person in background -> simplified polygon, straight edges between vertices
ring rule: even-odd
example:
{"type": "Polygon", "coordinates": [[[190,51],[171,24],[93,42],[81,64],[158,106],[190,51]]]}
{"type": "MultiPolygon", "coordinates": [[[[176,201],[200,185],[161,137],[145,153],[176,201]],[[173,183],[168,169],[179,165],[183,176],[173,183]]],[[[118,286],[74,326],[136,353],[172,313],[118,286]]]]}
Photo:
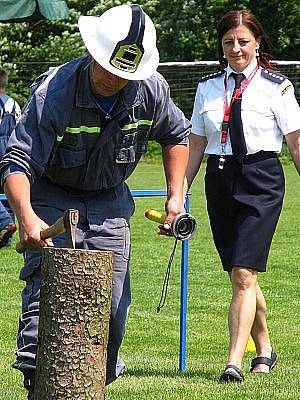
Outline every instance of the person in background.
{"type": "Polygon", "coordinates": [[[270,47],[268,39],[261,24],[252,13],[244,11],[231,11],[224,15],[218,26],[218,53],[221,70],[200,79],[195,99],[192,117],[192,132],[190,136],[190,153],[187,171],[187,186],[191,185],[199,169],[204,153],[208,155],[205,180],[207,206],[213,238],[224,269],[229,275],[232,287],[232,296],[228,317],[230,340],[227,365],[220,378],[220,382],[242,382],[244,378],[242,370],[242,360],[250,333],[255,343],[257,356],[252,361],[250,372],[255,373],[269,373],[274,367],[277,361],[277,356],[268,336],[266,318],[266,303],[258,281],[258,273],[266,271],[267,260],[272,239],[282,207],[284,192],[284,174],[278,157],[284,137],[293,159],[296,169],[300,173],[300,109],[295,97],[293,86],[287,77],[272,69],[270,62],[270,47]]]}
{"type": "Polygon", "coordinates": [[[82,16],[79,20],[79,30],[90,55],[73,60],[42,75],[31,87],[31,98],[9,142],[0,167],[5,191],[19,221],[20,240],[26,249],[25,263],[19,276],[27,283],[22,295],[23,305],[19,328],[17,359],[14,366],[24,374],[24,382],[30,400],[34,398],[35,366],[38,327],[41,248],[49,246],[63,247],[63,237],[42,241],[40,232],[61,217],[65,209],[73,208],[79,210],[79,220],[76,241],[76,248],[113,251],[115,255],[108,350],[106,384],[110,383],[123,373],[125,365],[118,353],[125,333],[126,320],[131,299],[129,270],[130,248],[129,220],[134,211],[134,202],[125,181],[134,170],[142,155],[146,153],[149,140],[154,140],[161,144],[167,185],[166,217],[164,227],[167,232],[174,217],[183,211],[183,186],[188,157],[188,136],[190,132],[190,123],[171,100],[168,84],[156,70],[159,62],[154,23],[139,5],[122,5],[110,9],[100,16],[82,16]]]}
{"type": "MultiPolygon", "coordinates": [[[[4,69],[0,69],[0,160],[5,152],[6,146],[10,135],[21,115],[21,109],[17,102],[11,97],[6,94],[6,89],[8,85],[8,74],[4,69]]],[[[11,238],[16,229],[14,213],[9,204],[6,200],[0,201],[0,248],[11,245],[11,238]]],[[[4,193],[1,186],[0,190],[0,194],[4,193]]]]}

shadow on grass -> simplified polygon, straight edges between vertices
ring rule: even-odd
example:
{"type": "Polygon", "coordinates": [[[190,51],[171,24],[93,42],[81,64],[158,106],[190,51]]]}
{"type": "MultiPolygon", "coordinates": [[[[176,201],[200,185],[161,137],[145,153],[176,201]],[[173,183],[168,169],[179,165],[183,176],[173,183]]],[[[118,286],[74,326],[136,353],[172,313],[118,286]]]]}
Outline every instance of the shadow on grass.
{"type": "Polygon", "coordinates": [[[127,368],[124,376],[141,377],[157,377],[180,378],[184,379],[193,378],[201,378],[212,381],[216,382],[218,378],[215,370],[208,371],[200,370],[195,370],[182,372],[170,370],[156,370],[144,368],[142,369],[133,369],[127,368]]]}

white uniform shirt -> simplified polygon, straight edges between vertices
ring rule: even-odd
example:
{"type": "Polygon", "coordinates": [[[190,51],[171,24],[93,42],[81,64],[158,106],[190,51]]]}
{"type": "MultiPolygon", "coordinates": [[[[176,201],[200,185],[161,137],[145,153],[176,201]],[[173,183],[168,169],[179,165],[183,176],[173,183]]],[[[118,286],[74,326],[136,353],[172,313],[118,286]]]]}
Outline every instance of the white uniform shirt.
{"type": "MultiPolygon", "coordinates": [[[[247,154],[253,154],[262,150],[280,152],[282,145],[282,139],[284,135],[300,129],[300,108],[295,97],[293,86],[288,79],[283,79],[281,83],[277,83],[266,78],[261,75],[263,68],[259,69],[242,94],[241,114],[245,139],[247,147],[247,154]]],[[[195,99],[192,117],[192,133],[202,136],[206,136],[208,143],[205,152],[207,154],[220,154],[221,130],[225,107],[225,95],[224,78],[226,73],[227,81],[227,97],[229,105],[234,87],[234,79],[230,75],[233,70],[228,66],[225,70],[225,74],[199,83],[195,99]]],[[[243,72],[247,79],[257,64],[255,59],[243,72]]],[[[225,149],[225,154],[233,155],[228,131],[225,149]]]]}
{"type": "MultiPolygon", "coordinates": [[[[9,96],[5,94],[0,94],[0,98],[2,101],[4,105],[5,111],[11,113],[15,103],[15,116],[17,122],[21,116],[21,110],[19,105],[14,99],[9,96]]],[[[3,109],[2,111],[1,103],[0,105],[0,123],[3,113],[3,109]]]]}

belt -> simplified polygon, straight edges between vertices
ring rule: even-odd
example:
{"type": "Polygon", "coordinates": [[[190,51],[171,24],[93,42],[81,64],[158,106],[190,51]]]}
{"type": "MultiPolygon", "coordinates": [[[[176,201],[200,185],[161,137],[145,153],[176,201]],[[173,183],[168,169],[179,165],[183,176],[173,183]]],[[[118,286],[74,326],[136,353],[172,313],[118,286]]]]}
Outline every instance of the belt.
{"type": "MultiPolygon", "coordinates": [[[[266,160],[264,159],[274,158],[278,157],[278,156],[277,152],[271,151],[259,151],[259,152],[252,154],[246,155],[243,160],[242,164],[248,164],[259,161],[266,160]]],[[[226,155],[225,157],[226,161],[239,163],[234,157],[233,155],[226,155]]],[[[209,158],[211,159],[215,159],[219,160],[220,156],[221,155],[209,154],[209,158]]]]}

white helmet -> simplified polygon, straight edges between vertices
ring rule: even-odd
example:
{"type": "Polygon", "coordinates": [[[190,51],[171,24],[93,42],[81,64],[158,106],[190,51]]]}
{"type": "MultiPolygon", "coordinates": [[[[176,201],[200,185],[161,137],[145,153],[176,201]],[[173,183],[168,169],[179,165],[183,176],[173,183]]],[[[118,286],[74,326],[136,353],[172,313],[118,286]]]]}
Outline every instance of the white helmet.
{"type": "Polygon", "coordinates": [[[156,31],[153,23],[147,14],[137,5],[122,5],[111,8],[99,17],[91,16],[81,16],[78,21],[80,33],[87,49],[94,59],[104,68],[113,74],[125,79],[132,80],[142,80],[148,77],[156,71],[159,61],[159,55],[156,45],[156,31]]]}

